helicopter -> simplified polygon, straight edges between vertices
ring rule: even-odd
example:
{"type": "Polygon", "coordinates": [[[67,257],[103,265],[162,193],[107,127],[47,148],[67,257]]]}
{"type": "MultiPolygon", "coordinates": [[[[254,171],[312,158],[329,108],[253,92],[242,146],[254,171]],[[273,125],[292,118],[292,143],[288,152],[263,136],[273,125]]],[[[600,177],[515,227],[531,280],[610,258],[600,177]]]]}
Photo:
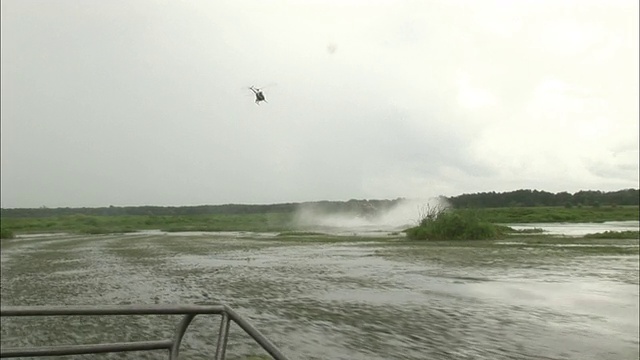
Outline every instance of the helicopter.
{"type": "Polygon", "coordinates": [[[256,98],[255,102],[258,106],[261,101],[267,102],[261,89],[257,88],[253,86],[250,86],[249,89],[255,94],[256,98]]]}

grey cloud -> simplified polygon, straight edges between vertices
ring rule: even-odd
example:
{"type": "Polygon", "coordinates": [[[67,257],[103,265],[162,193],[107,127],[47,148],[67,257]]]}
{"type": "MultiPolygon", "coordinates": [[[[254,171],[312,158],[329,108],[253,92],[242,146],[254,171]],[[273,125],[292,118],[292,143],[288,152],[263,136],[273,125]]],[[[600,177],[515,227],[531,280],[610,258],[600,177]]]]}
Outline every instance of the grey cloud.
{"type": "MultiPolygon", "coordinates": [[[[90,206],[147,204],[176,205],[234,202],[257,203],[350,198],[409,197],[427,188],[447,194],[540,186],[549,191],[572,191],[571,187],[633,185],[637,178],[628,164],[615,163],[601,175],[618,179],[584,180],[580,176],[556,177],[561,165],[535,170],[541,178],[520,177],[499,161],[502,141],[520,127],[531,137],[546,129],[567,130],[534,118],[549,104],[532,100],[544,79],[558,79],[598,100],[601,107],[583,108],[568,93],[567,102],[575,105],[550,109],[571,124],[595,109],[612,122],[610,138],[637,146],[637,139],[627,135],[637,129],[637,80],[628,80],[623,69],[637,72],[637,60],[625,60],[638,44],[623,36],[619,46],[610,41],[638,20],[625,15],[633,3],[585,5],[588,10],[570,18],[595,32],[597,41],[584,59],[552,53],[551,40],[538,31],[546,18],[561,24],[569,18],[555,13],[556,5],[544,1],[530,9],[500,4],[402,2],[392,6],[316,5],[228,2],[196,2],[112,1],[107,2],[7,0],[2,2],[2,206],[90,206]],[[497,103],[483,108],[466,108],[458,102],[459,74],[467,74],[471,86],[494,96],[497,103]],[[265,91],[269,103],[256,106],[247,87],[269,85],[265,91]],[[337,47],[333,54],[326,52],[331,43],[337,47]],[[488,151],[479,151],[485,144],[493,144],[488,151]],[[511,27],[513,34],[499,29],[511,27]]],[[[578,148],[599,159],[616,140],[584,148],[573,135],[579,128],[554,136],[550,151],[575,156],[565,149],[578,148]]],[[[506,158],[516,163],[547,157],[534,146],[506,158]]],[[[576,156],[577,169],[590,164],[576,156]]]]}

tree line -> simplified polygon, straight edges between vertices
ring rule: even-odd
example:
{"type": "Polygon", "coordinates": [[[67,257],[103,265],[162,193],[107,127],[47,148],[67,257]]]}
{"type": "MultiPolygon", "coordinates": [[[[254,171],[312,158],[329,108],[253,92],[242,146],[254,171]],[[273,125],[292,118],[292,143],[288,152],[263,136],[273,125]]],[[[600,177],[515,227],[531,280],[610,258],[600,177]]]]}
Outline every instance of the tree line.
{"type": "Polygon", "coordinates": [[[247,214],[282,213],[294,213],[303,207],[317,212],[330,213],[338,212],[360,214],[371,214],[375,212],[387,210],[395,205],[402,199],[390,200],[359,200],[354,199],[347,201],[325,201],[294,203],[286,203],[262,205],[240,204],[209,205],[191,206],[126,206],[122,207],[116,206],[90,208],[86,207],[80,208],[50,208],[46,207],[34,208],[0,208],[0,217],[7,218],[52,217],[57,216],[80,215],[103,216],[180,216],[226,214],[234,215],[247,214]]]}
{"type": "MultiPolygon", "coordinates": [[[[287,203],[260,205],[238,204],[187,206],[115,206],[88,208],[49,208],[45,207],[35,208],[0,208],[0,216],[4,218],[33,217],[49,217],[73,215],[114,216],[128,216],[132,215],[151,216],[178,216],[224,214],[293,213],[302,208],[322,213],[348,213],[366,216],[384,212],[392,208],[405,199],[398,198],[393,200],[361,200],[353,199],[346,201],[323,201],[296,203],[287,203]]],[[[573,194],[566,192],[553,193],[535,190],[519,190],[508,192],[487,192],[467,194],[451,197],[440,197],[455,208],[486,208],[509,207],[554,206],[597,206],[606,205],[610,206],[639,205],[639,189],[626,189],[612,192],[594,191],[580,191],[573,194]]]]}
{"type": "Polygon", "coordinates": [[[571,194],[567,192],[552,193],[543,191],[523,189],[509,192],[495,193],[497,192],[487,192],[468,194],[463,194],[458,196],[447,198],[450,204],[456,208],[486,208],[509,207],[557,206],[571,207],[575,206],[599,206],[603,205],[612,206],[639,205],[639,189],[626,189],[612,192],[594,191],[581,191],[571,194]]]}

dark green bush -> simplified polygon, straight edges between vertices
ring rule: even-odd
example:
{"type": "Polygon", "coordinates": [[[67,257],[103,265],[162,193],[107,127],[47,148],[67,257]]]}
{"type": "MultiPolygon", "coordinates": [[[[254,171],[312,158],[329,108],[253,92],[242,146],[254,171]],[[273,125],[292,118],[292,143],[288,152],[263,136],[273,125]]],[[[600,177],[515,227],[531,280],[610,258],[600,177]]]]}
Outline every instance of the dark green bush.
{"type": "Polygon", "coordinates": [[[408,238],[416,240],[473,240],[494,239],[502,237],[504,230],[503,228],[482,220],[478,217],[476,213],[469,211],[450,211],[440,210],[435,214],[430,212],[427,216],[423,216],[418,226],[406,230],[408,238]]]}
{"type": "Polygon", "coordinates": [[[0,238],[3,239],[10,239],[15,237],[14,232],[6,228],[1,228],[0,231],[0,238]]]}

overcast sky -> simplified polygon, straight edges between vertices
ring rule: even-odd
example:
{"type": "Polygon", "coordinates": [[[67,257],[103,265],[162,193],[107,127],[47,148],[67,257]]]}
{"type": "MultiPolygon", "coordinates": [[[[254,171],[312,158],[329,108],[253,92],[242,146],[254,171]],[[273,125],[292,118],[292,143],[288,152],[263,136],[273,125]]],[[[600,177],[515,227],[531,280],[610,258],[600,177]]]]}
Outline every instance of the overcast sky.
{"type": "Polygon", "coordinates": [[[2,0],[1,204],[3,208],[249,203],[253,204],[326,200],[409,198],[491,191],[535,189],[553,192],[639,188],[638,1],[516,1],[292,1],[2,0]],[[255,104],[249,85],[263,86],[268,103],[255,104]]]}

